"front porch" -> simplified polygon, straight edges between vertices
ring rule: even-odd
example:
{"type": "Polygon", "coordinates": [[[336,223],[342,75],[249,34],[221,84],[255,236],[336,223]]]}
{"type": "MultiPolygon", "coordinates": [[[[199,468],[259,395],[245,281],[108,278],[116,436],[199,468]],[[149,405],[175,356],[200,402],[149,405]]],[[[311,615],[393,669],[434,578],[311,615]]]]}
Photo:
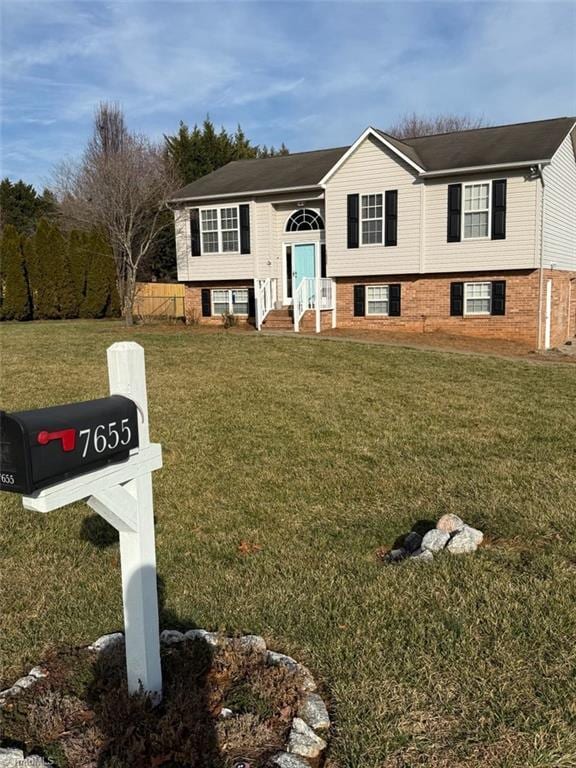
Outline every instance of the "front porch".
{"type": "Polygon", "coordinates": [[[277,278],[255,278],[254,283],[255,305],[255,321],[257,330],[261,331],[265,325],[267,329],[287,330],[291,329],[295,332],[302,330],[313,330],[317,333],[328,328],[336,328],[336,282],[330,278],[318,277],[303,277],[293,291],[291,306],[280,299],[279,282],[277,278]]]}

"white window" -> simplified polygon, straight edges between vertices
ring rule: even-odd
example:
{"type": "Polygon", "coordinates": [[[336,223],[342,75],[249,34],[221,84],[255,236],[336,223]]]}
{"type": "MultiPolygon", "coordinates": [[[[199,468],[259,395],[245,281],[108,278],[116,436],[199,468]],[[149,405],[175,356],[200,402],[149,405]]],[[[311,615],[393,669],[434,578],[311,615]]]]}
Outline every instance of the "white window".
{"type": "Polygon", "coordinates": [[[215,289],[211,291],[212,301],[212,315],[218,315],[228,313],[236,315],[248,315],[249,304],[247,287],[237,289],[215,289]]]}
{"type": "Polygon", "coordinates": [[[464,184],[463,228],[463,239],[470,239],[487,238],[489,234],[490,210],[490,183],[464,184]]]}
{"type": "Polygon", "coordinates": [[[389,315],[389,285],[379,285],[375,286],[371,285],[366,287],[366,315],[389,315]]]}
{"type": "Polygon", "coordinates": [[[487,315],[491,314],[492,295],[492,286],[491,282],[473,282],[464,284],[464,311],[465,315],[487,315]]]}
{"type": "Polygon", "coordinates": [[[383,244],[383,194],[370,194],[361,196],[361,245],[383,244]]]}
{"type": "Polygon", "coordinates": [[[239,224],[238,207],[201,209],[202,253],[215,253],[230,252],[237,253],[239,249],[239,224]]]}

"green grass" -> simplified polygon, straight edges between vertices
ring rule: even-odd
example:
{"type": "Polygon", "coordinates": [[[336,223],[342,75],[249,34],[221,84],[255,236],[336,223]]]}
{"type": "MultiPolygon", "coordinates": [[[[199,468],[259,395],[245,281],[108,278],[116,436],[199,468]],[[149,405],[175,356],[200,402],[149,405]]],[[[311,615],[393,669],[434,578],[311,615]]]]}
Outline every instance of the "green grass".
{"type": "MultiPolygon", "coordinates": [[[[113,341],[133,337],[146,348],[152,437],[163,444],[165,465],[155,476],[158,566],[162,581],[163,627],[182,625],[264,634],[270,645],[307,663],[321,681],[331,704],[334,723],[329,764],[341,768],[477,767],[567,768],[576,764],[576,572],[575,367],[340,342],[147,327],[128,332],[114,322],[69,322],[2,326],[2,405],[9,411],[101,396],[107,393],[105,350],[113,341]],[[387,568],[377,563],[373,552],[422,519],[432,519],[452,511],[486,532],[489,544],[472,557],[439,556],[431,565],[409,563],[387,568]],[[238,552],[242,540],[262,547],[251,555],[238,552]]],[[[87,507],[78,504],[46,516],[22,510],[18,496],[2,494],[2,676],[7,684],[39,659],[48,647],[61,643],[83,643],[121,626],[121,601],[117,546],[95,524],[87,507]]]]}

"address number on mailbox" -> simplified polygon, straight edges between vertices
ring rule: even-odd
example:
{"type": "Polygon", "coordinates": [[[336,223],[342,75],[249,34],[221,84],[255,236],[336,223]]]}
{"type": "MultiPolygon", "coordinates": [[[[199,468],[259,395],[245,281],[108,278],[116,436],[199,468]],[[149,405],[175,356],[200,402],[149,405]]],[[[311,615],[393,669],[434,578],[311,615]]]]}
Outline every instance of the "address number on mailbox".
{"type": "Polygon", "coordinates": [[[138,448],[138,413],[136,404],[127,397],[116,395],[102,399],[10,414],[0,411],[0,490],[29,493],[116,462],[128,459],[131,450],[138,448]]]}

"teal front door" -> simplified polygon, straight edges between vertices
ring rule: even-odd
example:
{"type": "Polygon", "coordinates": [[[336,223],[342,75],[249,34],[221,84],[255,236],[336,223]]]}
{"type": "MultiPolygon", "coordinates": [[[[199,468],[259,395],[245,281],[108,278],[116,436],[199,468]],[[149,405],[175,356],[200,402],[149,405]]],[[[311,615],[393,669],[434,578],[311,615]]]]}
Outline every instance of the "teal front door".
{"type": "Polygon", "coordinates": [[[316,272],[315,265],[315,244],[295,244],[293,247],[293,290],[297,289],[300,284],[302,279],[306,277],[311,278],[315,277],[316,272]]]}

